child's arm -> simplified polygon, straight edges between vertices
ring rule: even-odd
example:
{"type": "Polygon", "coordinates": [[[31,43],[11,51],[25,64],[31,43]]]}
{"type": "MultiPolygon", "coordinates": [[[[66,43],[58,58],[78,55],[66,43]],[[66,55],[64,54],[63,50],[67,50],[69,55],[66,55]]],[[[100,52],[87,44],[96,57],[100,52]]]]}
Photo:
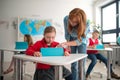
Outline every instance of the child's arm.
{"type": "Polygon", "coordinates": [[[95,49],[96,46],[94,45],[92,46],[87,46],[87,48],[90,48],[95,49]]]}
{"type": "Polygon", "coordinates": [[[64,56],[69,56],[71,54],[67,51],[65,51],[64,54],[64,56]]]}
{"type": "Polygon", "coordinates": [[[90,48],[95,49],[95,45],[90,46],[90,40],[88,38],[87,43],[87,48],[90,48]]]}
{"type": "Polygon", "coordinates": [[[36,52],[40,52],[40,49],[41,47],[39,42],[36,42],[35,44],[29,47],[28,48],[26,51],[26,55],[29,55],[34,56],[34,53],[36,54],[35,55],[38,53],[35,53],[36,52]]]}
{"type": "Polygon", "coordinates": [[[36,57],[41,57],[43,55],[39,52],[34,52],[33,56],[34,55],[36,57]]]}

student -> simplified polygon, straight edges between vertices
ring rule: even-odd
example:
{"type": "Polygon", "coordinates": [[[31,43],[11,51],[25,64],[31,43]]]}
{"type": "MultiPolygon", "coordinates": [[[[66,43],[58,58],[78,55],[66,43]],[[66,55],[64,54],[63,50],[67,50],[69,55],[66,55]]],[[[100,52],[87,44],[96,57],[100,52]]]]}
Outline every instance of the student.
{"type": "Polygon", "coordinates": [[[33,45],[33,41],[31,36],[29,34],[25,34],[24,37],[24,42],[28,42],[28,46],[32,46],[33,45]]]}
{"type": "MultiPolygon", "coordinates": [[[[64,45],[69,46],[72,54],[82,53],[86,53],[86,31],[85,33],[86,29],[86,16],[85,12],[81,9],[80,8],[76,8],[74,9],[70,12],[68,16],[65,16],[64,21],[65,37],[67,41],[67,42],[62,43],[61,45],[64,46],[64,45]]],[[[75,80],[79,80],[78,75],[79,75],[78,72],[78,63],[76,62],[74,63],[72,63],[71,67],[73,78],[75,80]]]]}
{"type": "MultiPolygon", "coordinates": [[[[44,34],[44,38],[42,40],[38,41],[32,46],[27,49],[26,54],[29,55],[37,57],[42,57],[42,55],[40,51],[41,48],[53,47],[57,47],[59,44],[59,43],[54,41],[56,35],[56,31],[54,27],[50,26],[46,28],[45,29],[44,34]]],[[[34,76],[34,80],[55,80],[54,67],[50,65],[39,63],[37,63],[36,70],[34,76]]],[[[63,68],[63,76],[65,79],[66,80],[72,80],[72,75],[69,70],[64,67],[63,68]]],[[[69,51],[65,49],[63,50],[65,51],[64,54],[65,56],[69,56],[69,51]]]]}
{"type": "MultiPolygon", "coordinates": [[[[88,57],[91,61],[91,62],[87,70],[86,75],[86,80],[88,79],[88,77],[93,69],[96,63],[97,63],[97,59],[98,59],[103,62],[106,66],[107,68],[107,61],[106,57],[104,57],[100,52],[99,54],[97,50],[91,51],[93,50],[89,50],[87,51],[88,57]]],[[[94,49],[96,45],[100,44],[100,42],[98,38],[99,38],[99,33],[96,29],[92,34],[92,38],[89,38],[88,43],[88,48],[93,48],[94,49]]],[[[120,79],[120,76],[117,75],[113,72],[112,67],[111,65],[111,77],[116,79],[120,79]]]]}
{"type": "MultiPolygon", "coordinates": [[[[33,45],[33,41],[31,36],[29,34],[25,34],[24,37],[24,42],[28,42],[28,46],[32,46],[33,45]]],[[[12,60],[8,68],[4,73],[5,74],[7,74],[13,71],[14,59],[12,57],[12,60]]],[[[25,52],[20,52],[20,54],[25,54],[25,52]]]]}

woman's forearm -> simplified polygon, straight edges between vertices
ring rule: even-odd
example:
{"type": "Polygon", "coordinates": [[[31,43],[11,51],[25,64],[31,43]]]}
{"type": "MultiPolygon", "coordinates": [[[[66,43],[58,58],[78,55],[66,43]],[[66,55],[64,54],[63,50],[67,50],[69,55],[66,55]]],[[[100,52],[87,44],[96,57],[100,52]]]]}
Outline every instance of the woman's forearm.
{"type": "Polygon", "coordinates": [[[73,46],[77,46],[77,43],[74,41],[69,41],[61,44],[64,44],[62,45],[73,46]]]}

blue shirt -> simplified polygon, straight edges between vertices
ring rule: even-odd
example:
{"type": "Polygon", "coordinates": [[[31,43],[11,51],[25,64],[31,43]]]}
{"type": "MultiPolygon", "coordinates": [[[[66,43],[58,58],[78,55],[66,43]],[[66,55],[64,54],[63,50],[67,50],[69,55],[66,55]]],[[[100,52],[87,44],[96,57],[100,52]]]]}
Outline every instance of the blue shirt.
{"type": "MultiPolygon", "coordinates": [[[[70,17],[66,16],[64,19],[64,25],[65,35],[65,39],[69,41],[70,41],[70,37],[74,37],[78,39],[75,40],[75,42],[76,42],[78,46],[82,44],[83,43],[84,44],[88,43],[87,42],[86,38],[82,37],[80,38],[82,38],[82,42],[77,38],[77,31],[77,27],[74,27],[72,30],[71,35],[68,31],[68,18],[70,17]]],[[[87,34],[89,32],[89,28],[86,28],[85,34],[87,34]]]]}

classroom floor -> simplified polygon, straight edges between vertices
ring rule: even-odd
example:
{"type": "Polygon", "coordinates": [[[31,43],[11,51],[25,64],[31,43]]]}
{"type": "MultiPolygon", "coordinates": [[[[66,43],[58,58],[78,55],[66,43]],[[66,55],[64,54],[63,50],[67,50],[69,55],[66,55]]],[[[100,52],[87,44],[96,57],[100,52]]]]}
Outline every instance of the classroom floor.
{"type": "MultiPolygon", "coordinates": [[[[91,74],[90,78],[88,79],[91,80],[107,80],[106,76],[107,76],[106,72],[106,68],[103,63],[100,63],[98,62],[95,67],[91,74]],[[101,72],[103,77],[102,78],[99,76],[101,75],[95,72],[101,72]],[[98,69],[98,67],[99,67],[99,68],[98,69]]],[[[34,80],[32,79],[34,72],[35,68],[35,64],[28,62],[26,64],[26,68],[25,66],[26,70],[25,69],[26,73],[29,73],[29,75],[26,75],[24,76],[24,80],[34,80]]],[[[13,72],[4,76],[4,80],[9,80],[7,79],[12,80],[13,80],[13,72]]],[[[114,68],[115,74],[116,72],[119,76],[120,74],[120,66],[116,66],[114,67],[115,69],[114,68]]],[[[5,71],[8,66],[9,64],[7,61],[4,65],[5,66],[4,69],[5,71]]],[[[90,62],[91,61],[87,60],[86,65],[86,70],[88,66],[88,65],[90,62]]],[[[70,68],[70,65],[66,66],[69,68],[70,68]]],[[[113,79],[111,80],[115,80],[117,79],[113,79]]]]}

